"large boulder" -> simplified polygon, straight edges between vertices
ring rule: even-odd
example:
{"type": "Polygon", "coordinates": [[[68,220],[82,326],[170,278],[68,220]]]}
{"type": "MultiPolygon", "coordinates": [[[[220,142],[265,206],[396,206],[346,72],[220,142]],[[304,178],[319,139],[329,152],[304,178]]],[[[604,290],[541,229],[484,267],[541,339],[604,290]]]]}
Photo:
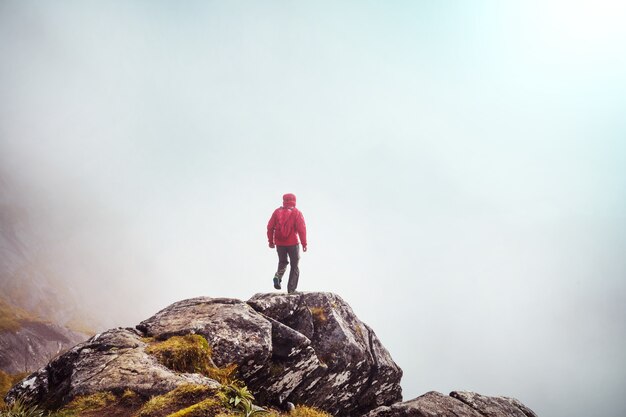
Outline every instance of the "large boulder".
{"type": "Polygon", "coordinates": [[[65,404],[78,395],[86,395],[98,392],[108,391],[120,393],[128,389],[147,397],[166,393],[183,384],[193,383],[217,388],[219,384],[215,381],[198,374],[189,374],[177,373],[159,364],[155,358],[144,351],[147,345],[135,329],[112,329],[95,336],[59,356],[12,388],[6,397],[9,401],[20,398],[54,409],[65,404]]]}
{"type": "Polygon", "coordinates": [[[257,377],[247,382],[260,395],[270,398],[278,396],[282,400],[315,406],[337,415],[359,415],[379,406],[392,404],[402,400],[400,382],[402,372],[371,329],[358,319],[348,304],[335,294],[327,293],[299,293],[290,295],[280,294],[258,294],[248,301],[253,308],[271,320],[273,332],[272,356],[269,365],[264,367],[257,377]]]}
{"type": "Polygon", "coordinates": [[[516,399],[505,397],[490,397],[470,392],[454,391],[448,396],[432,391],[412,400],[394,404],[390,406],[382,406],[367,413],[362,417],[537,417],[535,413],[516,399]]]}
{"type": "Polygon", "coordinates": [[[239,374],[261,404],[283,405],[287,402],[311,405],[341,415],[360,414],[379,406],[401,400],[400,380],[402,373],[371,329],[359,320],[348,305],[339,296],[328,293],[300,293],[295,295],[275,294],[257,294],[246,303],[235,299],[200,297],[175,303],[136,326],[147,336],[160,339],[193,333],[203,335],[212,347],[214,363],[219,366],[238,365],[239,374]]]}

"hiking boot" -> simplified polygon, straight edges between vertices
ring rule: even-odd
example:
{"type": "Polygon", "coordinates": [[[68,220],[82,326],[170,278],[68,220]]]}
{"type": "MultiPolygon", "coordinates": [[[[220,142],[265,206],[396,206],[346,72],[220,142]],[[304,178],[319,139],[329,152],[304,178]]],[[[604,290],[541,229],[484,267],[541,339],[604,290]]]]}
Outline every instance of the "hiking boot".
{"type": "Polygon", "coordinates": [[[281,288],[281,280],[275,277],[273,278],[274,288],[280,290],[281,288]]]}

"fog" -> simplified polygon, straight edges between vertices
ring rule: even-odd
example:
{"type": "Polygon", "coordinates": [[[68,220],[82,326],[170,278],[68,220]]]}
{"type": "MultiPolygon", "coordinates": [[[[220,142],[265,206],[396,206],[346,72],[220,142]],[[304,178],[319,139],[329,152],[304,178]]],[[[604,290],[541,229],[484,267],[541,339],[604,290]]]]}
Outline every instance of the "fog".
{"type": "Polygon", "coordinates": [[[302,257],[299,290],[336,292],[371,326],[403,370],[404,399],[410,399],[429,391],[469,390],[518,398],[542,417],[585,415],[623,417],[626,413],[623,393],[626,386],[626,117],[626,7],[610,1],[538,2],[176,2],[6,1],[0,1],[0,174],[15,188],[15,204],[27,212],[48,263],[80,296],[90,312],[108,326],[131,326],[176,300],[203,295],[247,299],[257,292],[271,292],[277,257],[267,246],[264,226],[285,192],[294,192],[307,222],[309,249],[302,257]]]}

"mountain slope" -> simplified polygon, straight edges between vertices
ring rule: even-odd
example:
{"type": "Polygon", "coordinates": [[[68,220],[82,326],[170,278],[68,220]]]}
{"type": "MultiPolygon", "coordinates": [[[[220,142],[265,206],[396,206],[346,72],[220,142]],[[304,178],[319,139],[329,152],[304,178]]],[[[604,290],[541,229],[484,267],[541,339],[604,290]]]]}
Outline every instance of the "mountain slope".
{"type": "Polygon", "coordinates": [[[45,364],[53,357],[85,339],[92,333],[89,329],[89,319],[83,319],[86,315],[80,311],[71,292],[46,265],[40,257],[42,241],[30,227],[26,210],[20,205],[17,190],[0,175],[0,370],[10,373],[33,371],[45,364]]]}

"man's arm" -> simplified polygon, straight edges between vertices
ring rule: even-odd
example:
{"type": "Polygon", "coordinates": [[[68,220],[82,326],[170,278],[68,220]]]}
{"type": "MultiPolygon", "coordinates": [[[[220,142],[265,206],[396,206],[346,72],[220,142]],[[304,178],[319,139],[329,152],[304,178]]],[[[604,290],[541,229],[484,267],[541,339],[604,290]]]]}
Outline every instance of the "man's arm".
{"type": "Polygon", "coordinates": [[[296,230],[300,238],[302,245],[304,253],[305,252],[307,251],[307,245],[306,226],[304,218],[302,213],[300,211],[296,223],[296,230]]]}

